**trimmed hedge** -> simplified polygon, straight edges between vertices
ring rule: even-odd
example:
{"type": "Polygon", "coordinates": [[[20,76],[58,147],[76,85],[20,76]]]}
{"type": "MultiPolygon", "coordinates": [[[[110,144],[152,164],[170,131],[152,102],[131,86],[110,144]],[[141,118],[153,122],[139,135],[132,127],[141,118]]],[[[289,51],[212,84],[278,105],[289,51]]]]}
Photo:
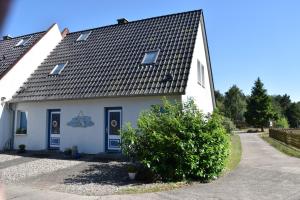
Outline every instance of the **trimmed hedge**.
{"type": "Polygon", "coordinates": [[[154,106],[149,110],[142,113],[138,119],[137,128],[133,128],[129,124],[125,129],[121,131],[122,137],[122,148],[124,153],[128,156],[139,162],[144,167],[148,168],[158,179],[166,181],[177,181],[187,179],[196,179],[206,181],[216,178],[220,174],[224,168],[226,160],[229,154],[230,145],[229,136],[224,128],[222,124],[222,117],[215,113],[208,117],[203,115],[197,108],[192,100],[185,103],[172,103],[164,99],[163,104],[154,106]]]}

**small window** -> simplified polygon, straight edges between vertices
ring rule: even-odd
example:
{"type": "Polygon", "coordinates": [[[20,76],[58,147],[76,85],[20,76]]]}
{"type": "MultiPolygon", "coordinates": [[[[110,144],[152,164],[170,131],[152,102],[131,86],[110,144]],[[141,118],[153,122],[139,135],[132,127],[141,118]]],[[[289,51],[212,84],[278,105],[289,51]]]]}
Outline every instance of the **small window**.
{"type": "Polygon", "coordinates": [[[197,60],[197,78],[198,84],[202,85],[202,77],[201,68],[201,64],[199,60],[197,60]]]}
{"type": "Polygon", "coordinates": [[[25,46],[26,44],[30,39],[30,37],[26,37],[28,38],[23,38],[14,46],[18,47],[21,46],[25,46]]]}
{"type": "Polygon", "coordinates": [[[27,134],[27,113],[23,111],[18,111],[18,121],[17,119],[18,124],[17,124],[18,126],[17,127],[16,134],[27,134]]]}
{"type": "Polygon", "coordinates": [[[203,87],[205,87],[205,69],[203,64],[201,64],[201,63],[198,59],[197,62],[197,80],[198,84],[199,84],[203,87]]]}
{"type": "Polygon", "coordinates": [[[146,52],[143,59],[142,64],[152,64],[156,62],[159,52],[160,51],[148,51],[150,52],[146,52]]]}
{"type": "Polygon", "coordinates": [[[79,41],[83,41],[87,40],[87,39],[91,33],[91,31],[82,33],[81,34],[77,39],[76,41],[78,42],[79,41]]]}
{"type": "Polygon", "coordinates": [[[201,77],[202,82],[202,86],[205,87],[205,73],[204,69],[205,71],[204,65],[201,64],[201,73],[202,79],[201,77]]]}
{"type": "Polygon", "coordinates": [[[67,64],[67,62],[65,63],[60,63],[56,65],[50,73],[50,75],[59,75],[67,64]]]}

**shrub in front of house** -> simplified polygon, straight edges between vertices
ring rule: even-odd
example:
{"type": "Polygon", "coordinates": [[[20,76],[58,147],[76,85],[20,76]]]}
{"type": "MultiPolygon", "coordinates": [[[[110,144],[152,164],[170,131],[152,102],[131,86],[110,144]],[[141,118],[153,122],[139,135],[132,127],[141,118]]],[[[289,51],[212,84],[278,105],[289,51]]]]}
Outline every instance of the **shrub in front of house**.
{"type": "Polygon", "coordinates": [[[149,110],[142,113],[138,119],[137,128],[132,128],[129,123],[126,128],[121,131],[122,137],[122,149],[124,154],[139,162],[144,167],[148,168],[155,176],[164,181],[178,181],[186,179],[195,179],[205,181],[216,178],[221,173],[224,168],[226,159],[229,153],[229,137],[222,124],[222,117],[215,113],[208,117],[204,116],[197,108],[192,99],[185,103],[172,103],[164,99],[163,104],[154,106],[149,110]]]}
{"type": "Polygon", "coordinates": [[[25,153],[26,151],[26,145],[25,144],[21,144],[20,143],[18,152],[21,153],[25,153]]]}
{"type": "Polygon", "coordinates": [[[230,118],[223,116],[222,119],[223,117],[222,122],[222,124],[224,127],[227,133],[228,133],[232,134],[235,129],[236,131],[236,127],[232,120],[230,118]]]}

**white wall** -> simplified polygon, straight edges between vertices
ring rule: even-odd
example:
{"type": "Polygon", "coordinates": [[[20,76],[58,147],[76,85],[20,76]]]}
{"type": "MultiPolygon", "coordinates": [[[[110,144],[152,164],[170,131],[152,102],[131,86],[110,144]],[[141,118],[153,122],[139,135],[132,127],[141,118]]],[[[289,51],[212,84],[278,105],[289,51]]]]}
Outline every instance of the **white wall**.
{"type": "MultiPolygon", "coordinates": [[[[43,61],[47,57],[57,44],[61,41],[62,37],[57,24],[56,24],[51,27],[41,39],[13,66],[5,75],[0,81],[0,97],[6,97],[5,101],[9,101],[16,92],[29,77],[34,71],[43,61]]],[[[2,149],[4,144],[8,140],[11,133],[11,128],[7,122],[11,121],[10,116],[11,114],[7,106],[3,105],[0,108],[0,149],[2,149]]]]}
{"type": "MultiPolygon", "coordinates": [[[[16,110],[28,111],[27,126],[27,135],[15,135],[14,145],[17,149],[19,144],[25,144],[29,150],[43,150],[48,148],[47,113],[47,109],[61,109],[61,140],[60,151],[77,144],[79,152],[92,153],[99,153],[105,151],[105,107],[122,107],[122,121],[123,125],[130,121],[134,127],[141,111],[147,109],[152,105],[161,103],[161,97],[128,97],[126,98],[108,98],[84,100],[53,101],[39,102],[17,103],[16,110]],[[95,125],[93,126],[85,128],[78,127],[74,128],[67,125],[70,120],[78,115],[81,110],[85,116],[90,116],[95,125]]],[[[180,96],[169,97],[180,101],[180,96]]]]}
{"type": "Polygon", "coordinates": [[[188,98],[192,97],[195,101],[199,109],[203,111],[205,113],[211,113],[213,110],[213,102],[211,92],[211,87],[209,79],[209,72],[207,67],[207,63],[205,49],[204,42],[202,34],[203,29],[200,22],[199,27],[199,29],[197,34],[191,66],[185,95],[182,96],[182,101],[186,101],[188,98]],[[204,73],[205,87],[202,87],[199,83],[198,85],[197,72],[197,60],[199,60],[204,66],[204,73]]]}

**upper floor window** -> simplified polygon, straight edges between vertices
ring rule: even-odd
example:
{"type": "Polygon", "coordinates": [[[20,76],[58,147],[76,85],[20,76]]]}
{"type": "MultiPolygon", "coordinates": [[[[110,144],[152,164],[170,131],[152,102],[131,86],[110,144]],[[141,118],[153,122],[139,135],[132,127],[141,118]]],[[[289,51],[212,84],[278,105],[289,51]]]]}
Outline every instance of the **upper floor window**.
{"type": "Polygon", "coordinates": [[[50,75],[59,75],[67,64],[67,62],[65,63],[60,63],[56,65],[50,73],[50,75]]]}
{"type": "Polygon", "coordinates": [[[152,64],[156,62],[159,52],[157,49],[156,51],[152,51],[146,52],[143,59],[142,64],[152,64]]]}
{"type": "Polygon", "coordinates": [[[87,40],[87,39],[91,33],[91,31],[82,33],[81,34],[77,39],[76,41],[83,41],[87,40]]]}
{"type": "Polygon", "coordinates": [[[197,78],[198,84],[199,84],[204,87],[205,87],[205,69],[203,64],[198,60],[197,61],[197,78]]]}
{"type": "Polygon", "coordinates": [[[24,37],[26,38],[22,38],[15,46],[17,47],[21,46],[25,46],[28,41],[29,41],[31,37],[24,37]]]}

